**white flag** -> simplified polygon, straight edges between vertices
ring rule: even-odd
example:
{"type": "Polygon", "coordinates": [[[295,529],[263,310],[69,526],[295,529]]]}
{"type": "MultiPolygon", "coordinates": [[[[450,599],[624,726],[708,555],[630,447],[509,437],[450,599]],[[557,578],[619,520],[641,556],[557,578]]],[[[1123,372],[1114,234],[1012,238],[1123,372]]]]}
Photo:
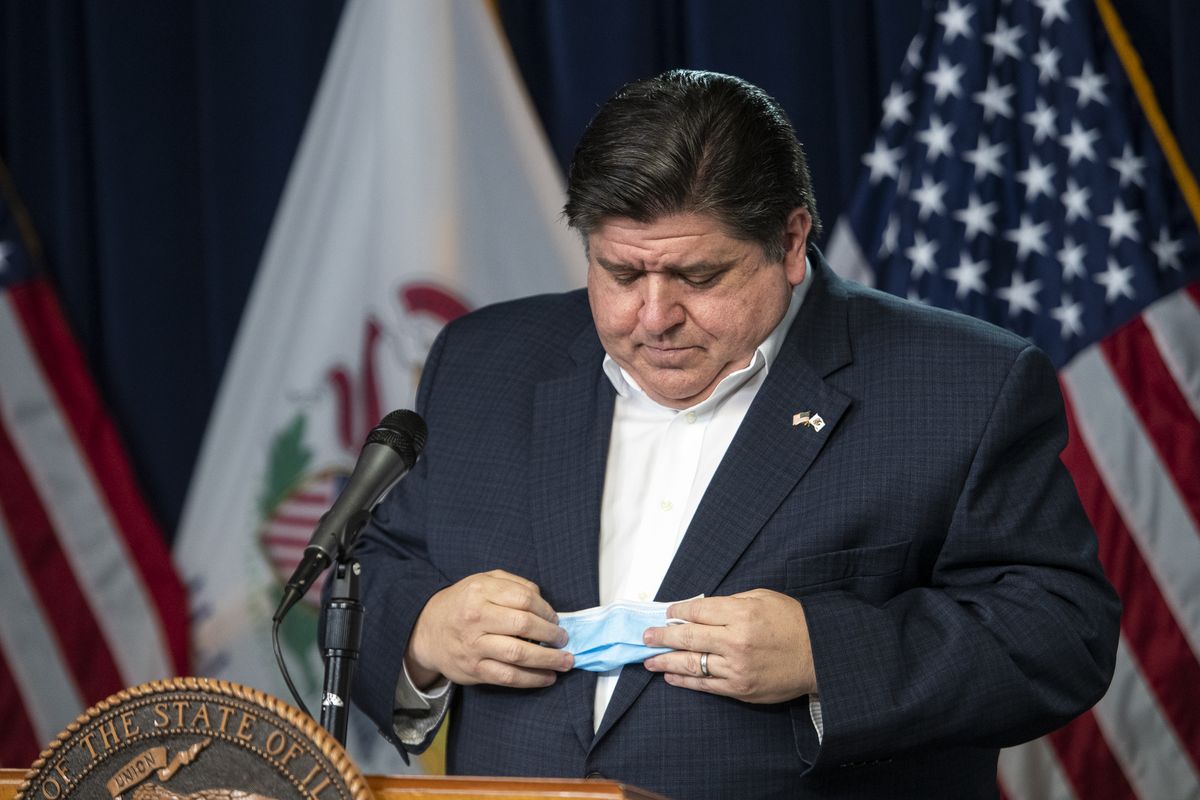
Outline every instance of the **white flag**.
{"type": "MultiPolygon", "coordinates": [[[[190,592],[196,670],[290,698],[271,654],[270,617],[317,519],[330,505],[358,455],[367,432],[391,409],[412,406],[423,359],[439,328],[452,317],[489,302],[583,284],[582,250],[559,219],[563,184],[496,24],[480,0],[353,0],[347,4],[221,387],[183,514],[174,556],[190,592]]],[[[294,679],[315,713],[322,669],[315,645],[316,614],[313,592],[284,622],[283,646],[294,679]]],[[[402,771],[398,755],[367,725],[353,725],[348,749],[364,771],[402,771]]]]}

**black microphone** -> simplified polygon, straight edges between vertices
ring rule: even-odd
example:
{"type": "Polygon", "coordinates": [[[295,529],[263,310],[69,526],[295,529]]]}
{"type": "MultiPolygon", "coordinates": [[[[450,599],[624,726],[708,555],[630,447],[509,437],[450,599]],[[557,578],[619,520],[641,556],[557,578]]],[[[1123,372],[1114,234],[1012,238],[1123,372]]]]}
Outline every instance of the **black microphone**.
{"type": "Polygon", "coordinates": [[[333,561],[344,547],[348,549],[369,512],[413,466],[425,444],[427,429],[421,417],[413,411],[399,410],[388,414],[369,434],[354,469],[343,490],[333,505],[321,518],[306,547],[301,561],[286,584],[283,598],[273,617],[274,622],[280,620],[305,593],[316,579],[333,561]]]}

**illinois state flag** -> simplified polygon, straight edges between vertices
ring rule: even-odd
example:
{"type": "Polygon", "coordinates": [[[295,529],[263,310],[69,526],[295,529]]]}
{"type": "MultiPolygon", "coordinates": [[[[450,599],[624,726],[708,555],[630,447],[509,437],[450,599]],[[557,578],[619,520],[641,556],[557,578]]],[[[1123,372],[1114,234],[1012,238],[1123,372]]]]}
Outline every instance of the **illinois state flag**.
{"type": "Polygon", "coordinates": [[[49,283],[41,273],[39,247],[6,170],[0,164],[0,766],[27,767],[60,731],[91,705],[128,686],[188,673],[185,596],[164,540],[140,494],[131,469],[49,283]]]}
{"type": "MultiPolygon", "coordinates": [[[[213,413],[183,516],[174,556],[190,593],[197,673],[234,680],[290,698],[273,659],[269,618],[315,524],[337,495],[370,429],[392,408],[411,407],[426,351],[443,323],[482,304],[523,295],[573,288],[583,283],[583,251],[559,220],[563,184],[495,21],[481,0],[392,2],[388,0],[352,0],[347,5],[276,218],[213,413]]],[[[316,590],[285,621],[282,646],[299,689],[315,710],[323,671],[315,646],[316,590]]],[[[361,722],[351,723],[350,752],[364,769],[399,772],[405,766],[374,730],[361,722]]]]}
{"type": "Polygon", "coordinates": [[[1036,342],[1057,363],[1072,433],[1064,456],[1099,538],[1101,559],[1125,606],[1112,688],[1094,709],[1061,731],[1001,754],[999,777],[1003,791],[1012,798],[1200,798],[1200,282],[1200,194],[1155,103],[1153,92],[1108,0],[943,0],[932,5],[883,106],[883,120],[850,211],[831,242],[831,262],[848,273],[900,295],[971,314],[1009,328],[1036,342]]]}

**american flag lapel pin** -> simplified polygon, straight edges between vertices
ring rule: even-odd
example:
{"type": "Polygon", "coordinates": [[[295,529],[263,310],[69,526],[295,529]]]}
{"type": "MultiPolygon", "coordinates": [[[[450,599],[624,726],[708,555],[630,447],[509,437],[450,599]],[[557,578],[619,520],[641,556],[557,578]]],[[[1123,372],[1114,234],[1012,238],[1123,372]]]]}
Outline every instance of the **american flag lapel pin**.
{"type": "Polygon", "coordinates": [[[818,432],[826,425],[821,416],[810,411],[799,411],[793,415],[792,422],[793,427],[801,425],[807,426],[818,432]]]}

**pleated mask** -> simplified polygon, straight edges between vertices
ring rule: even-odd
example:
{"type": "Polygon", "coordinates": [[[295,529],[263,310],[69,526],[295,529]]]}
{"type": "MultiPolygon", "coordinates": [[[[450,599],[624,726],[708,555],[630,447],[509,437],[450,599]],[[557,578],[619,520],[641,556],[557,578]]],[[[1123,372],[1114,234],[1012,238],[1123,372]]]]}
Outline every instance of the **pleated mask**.
{"type": "Polygon", "coordinates": [[[685,621],[667,618],[668,602],[638,602],[621,600],[603,606],[560,614],[558,623],[568,634],[568,642],[562,649],[575,655],[574,668],[597,672],[605,672],[627,664],[640,663],[657,654],[671,652],[671,648],[646,646],[643,642],[643,633],[648,628],[681,623],[685,621]]]}

